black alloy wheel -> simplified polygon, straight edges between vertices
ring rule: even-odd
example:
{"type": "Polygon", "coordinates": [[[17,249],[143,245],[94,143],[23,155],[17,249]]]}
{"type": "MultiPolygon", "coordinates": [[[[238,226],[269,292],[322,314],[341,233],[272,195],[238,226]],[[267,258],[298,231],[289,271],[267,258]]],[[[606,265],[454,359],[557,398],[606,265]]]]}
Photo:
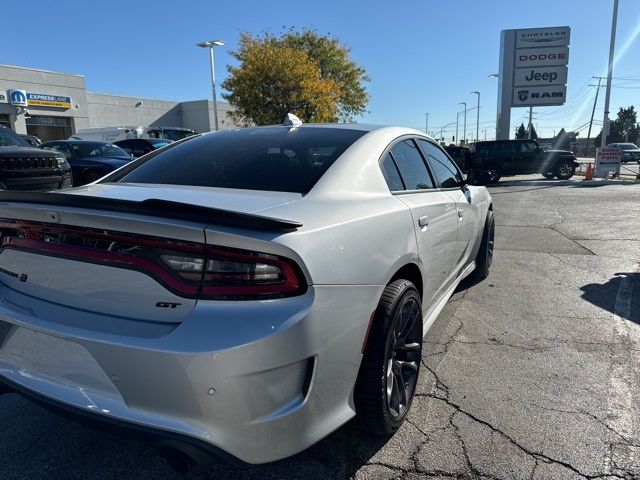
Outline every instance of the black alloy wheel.
{"type": "Polygon", "coordinates": [[[497,183],[501,177],[502,172],[500,167],[498,166],[490,166],[486,169],[490,176],[490,184],[497,183]]]}
{"type": "Polygon", "coordinates": [[[556,177],[562,180],[566,180],[570,178],[574,175],[575,171],[575,166],[572,160],[562,160],[557,163],[554,173],[556,177]]]}
{"type": "Polygon", "coordinates": [[[472,275],[476,281],[481,281],[488,277],[492,263],[494,254],[495,236],[495,220],[493,215],[493,211],[489,210],[486,217],[485,226],[480,246],[476,258],[476,267],[472,275]]]}
{"type": "Polygon", "coordinates": [[[413,284],[409,280],[400,279],[393,282],[386,287],[377,308],[367,341],[356,385],[354,397],[359,424],[367,431],[379,435],[388,435],[394,433],[401,425],[409,411],[417,385],[422,353],[422,312],[420,295],[413,284]]]}
{"type": "Polygon", "coordinates": [[[388,339],[387,356],[386,387],[386,396],[389,412],[393,418],[399,418],[405,416],[409,407],[417,382],[420,360],[422,338],[421,317],[421,310],[417,299],[412,296],[405,296],[396,313],[391,334],[388,339]]]}

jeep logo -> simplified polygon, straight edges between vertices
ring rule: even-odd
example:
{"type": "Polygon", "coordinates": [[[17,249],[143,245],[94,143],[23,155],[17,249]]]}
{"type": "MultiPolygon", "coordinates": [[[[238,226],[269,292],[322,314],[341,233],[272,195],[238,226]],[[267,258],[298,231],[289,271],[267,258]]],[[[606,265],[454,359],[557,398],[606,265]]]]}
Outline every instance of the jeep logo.
{"type": "Polygon", "coordinates": [[[534,73],[536,72],[533,69],[528,76],[525,76],[525,80],[529,82],[534,81],[546,81],[549,83],[553,83],[558,77],[558,73],[554,72],[534,73]]]}

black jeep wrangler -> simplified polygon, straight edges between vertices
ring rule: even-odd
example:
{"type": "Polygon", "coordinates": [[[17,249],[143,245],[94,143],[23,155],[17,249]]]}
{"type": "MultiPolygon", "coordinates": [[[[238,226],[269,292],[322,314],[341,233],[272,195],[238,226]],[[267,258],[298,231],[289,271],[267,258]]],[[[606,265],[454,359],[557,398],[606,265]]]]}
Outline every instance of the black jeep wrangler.
{"type": "Polygon", "coordinates": [[[545,177],[550,179],[554,177],[563,180],[571,178],[579,165],[575,156],[571,151],[557,150],[543,150],[535,140],[503,140],[478,142],[470,146],[471,162],[473,168],[489,171],[493,183],[497,182],[502,175],[514,175],[540,173],[545,177]]]}
{"type": "Polygon", "coordinates": [[[38,191],[55,190],[73,186],[71,168],[66,159],[61,153],[35,148],[31,144],[7,127],[0,125],[0,189],[11,190],[25,190],[38,191]]]}

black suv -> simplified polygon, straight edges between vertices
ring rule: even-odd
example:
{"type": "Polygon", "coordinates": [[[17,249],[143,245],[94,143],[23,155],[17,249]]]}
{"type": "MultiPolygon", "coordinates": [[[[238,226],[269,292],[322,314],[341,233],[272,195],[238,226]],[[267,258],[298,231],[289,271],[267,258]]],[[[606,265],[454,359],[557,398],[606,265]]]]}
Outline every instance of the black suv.
{"type": "Polygon", "coordinates": [[[34,148],[24,139],[7,127],[0,125],[0,189],[13,190],[26,190],[39,191],[54,190],[73,186],[71,168],[64,156],[58,153],[34,148]]]}
{"type": "Polygon", "coordinates": [[[497,182],[502,175],[512,175],[540,173],[545,177],[550,179],[554,177],[563,180],[571,178],[579,165],[574,154],[570,151],[558,150],[543,150],[535,140],[503,140],[478,142],[471,145],[470,149],[472,166],[477,169],[487,170],[491,174],[492,182],[497,182]]]}

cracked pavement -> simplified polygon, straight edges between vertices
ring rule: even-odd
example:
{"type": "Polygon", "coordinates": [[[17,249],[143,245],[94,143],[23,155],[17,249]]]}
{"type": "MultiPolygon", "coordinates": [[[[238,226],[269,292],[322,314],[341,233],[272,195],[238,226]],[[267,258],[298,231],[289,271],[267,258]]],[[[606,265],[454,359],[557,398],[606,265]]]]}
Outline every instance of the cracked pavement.
{"type": "MultiPolygon", "coordinates": [[[[482,479],[640,479],[640,185],[609,182],[547,181],[534,176],[505,179],[491,189],[496,213],[496,254],[490,277],[479,285],[464,284],[453,296],[425,338],[419,385],[410,414],[402,428],[392,438],[375,438],[361,433],[350,423],[300,455],[269,465],[241,468],[220,464],[192,470],[185,478],[206,479],[401,479],[477,478],[482,479]]],[[[3,479],[76,478],[179,478],[149,446],[83,427],[49,413],[15,395],[0,396],[0,461],[3,479]]]]}

